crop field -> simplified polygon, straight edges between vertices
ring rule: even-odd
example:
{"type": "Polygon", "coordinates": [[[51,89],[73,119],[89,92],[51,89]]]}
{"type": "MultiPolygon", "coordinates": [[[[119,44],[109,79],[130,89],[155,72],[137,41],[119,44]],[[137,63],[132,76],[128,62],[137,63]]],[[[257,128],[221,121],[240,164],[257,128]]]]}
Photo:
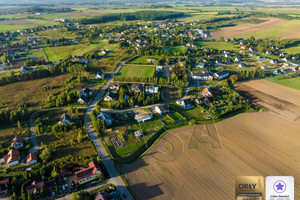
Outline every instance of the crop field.
{"type": "Polygon", "coordinates": [[[300,77],[295,77],[297,78],[291,78],[287,79],[279,80],[268,78],[267,80],[281,85],[292,88],[299,90],[300,90],[300,77]]]}
{"type": "Polygon", "coordinates": [[[67,79],[68,75],[62,75],[54,77],[41,79],[37,80],[27,81],[18,82],[2,86],[0,86],[1,102],[5,102],[7,108],[15,109],[18,104],[24,102],[28,103],[29,104],[28,108],[31,109],[38,108],[41,106],[43,106],[46,99],[52,91],[52,93],[53,93],[57,91],[65,81],[67,79]],[[53,86],[55,89],[44,91],[43,92],[40,88],[44,86],[53,86]]]}
{"type": "Polygon", "coordinates": [[[235,26],[228,27],[222,28],[218,31],[212,32],[211,34],[212,38],[218,39],[221,35],[222,36],[226,38],[235,37],[241,37],[248,38],[252,36],[256,38],[271,38],[275,39],[284,38],[300,38],[299,31],[297,32],[299,29],[300,24],[300,20],[285,20],[277,18],[273,18],[267,17],[269,18],[260,18],[268,21],[262,23],[254,24],[246,23],[235,26]]]}
{"type": "Polygon", "coordinates": [[[14,20],[10,20],[0,21],[0,31],[2,32],[11,31],[15,31],[21,29],[25,29],[35,27],[39,25],[49,26],[51,25],[58,24],[58,23],[50,21],[47,21],[35,19],[18,19],[14,20]]]}
{"type": "MultiPolygon", "coordinates": [[[[237,89],[239,93],[243,95],[248,97],[254,104],[257,104],[266,109],[276,113],[288,119],[296,121],[300,121],[300,92],[299,90],[288,87],[262,79],[263,80],[248,81],[237,84],[237,89]]],[[[288,85],[291,85],[292,78],[291,81],[284,83],[288,85]]],[[[295,79],[296,83],[300,79],[295,79]]]]}
{"type": "Polygon", "coordinates": [[[120,70],[118,73],[118,76],[124,77],[128,77],[145,78],[149,78],[153,77],[155,69],[155,67],[153,66],[134,65],[133,65],[124,65],[120,70]]]}
{"type": "Polygon", "coordinates": [[[122,171],[127,182],[136,199],[203,199],[207,200],[224,199],[234,199],[235,192],[234,191],[235,177],[243,175],[262,176],[276,175],[281,176],[293,175],[295,178],[295,199],[300,198],[300,187],[297,181],[300,177],[298,170],[300,166],[300,145],[299,141],[300,137],[298,133],[300,122],[291,121],[284,118],[271,112],[260,112],[258,113],[252,113],[242,114],[216,124],[206,125],[189,126],[167,132],[143,157],[134,163],[129,165],[123,166],[122,171]]]}

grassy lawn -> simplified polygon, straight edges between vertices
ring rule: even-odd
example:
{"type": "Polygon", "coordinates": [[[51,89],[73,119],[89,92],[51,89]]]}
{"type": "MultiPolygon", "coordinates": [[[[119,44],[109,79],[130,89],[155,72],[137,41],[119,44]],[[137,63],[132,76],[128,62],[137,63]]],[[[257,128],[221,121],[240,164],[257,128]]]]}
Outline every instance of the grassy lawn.
{"type": "Polygon", "coordinates": [[[160,57],[158,56],[138,56],[136,57],[128,62],[131,62],[129,63],[136,64],[148,64],[147,59],[149,57],[155,57],[157,59],[160,57]]]}
{"type": "Polygon", "coordinates": [[[4,102],[8,105],[3,108],[8,107],[14,110],[18,104],[22,102],[27,102],[29,110],[30,109],[38,108],[44,105],[46,99],[50,93],[54,93],[60,89],[61,85],[63,85],[65,81],[68,77],[68,75],[62,75],[54,77],[27,81],[18,82],[2,86],[0,86],[1,102],[4,102]],[[51,86],[54,88],[46,91],[41,90],[42,86],[51,86]]]}
{"type": "Polygon", "coordinates": [[[270,78],[265,79],[267,80],[281,85],[292,88],[299,90],[300,90],[300,77],[296,77],[294,78],[285,79],[281,80],[278,80],[270,78]]]}
{"type": "Polygon", "coordinates": [[[90,44],[84,44],[72,45],[55,47],[51,47],[43,48],[48,60],[51,61],[56,61],[59,59],[65,59],[69,57],[71,54],[71,56],[78,55],[82,55],[86,53],[90,53],[94,52],[103,48],[107,45],[107,42],[102,42],[104,43],[90,44]]]}
{"type": "Polygon", "coordinates": [[[289,54],[296,54],[300,52],[300,44],[298,44],[293,46],[280,50],[283,52],[285,52],[289,54]]]}
{"type": "Polygon", "coordinates": [[[155,69],[155,67],[153,66],[134,65],[133,65],[125,65],[124,67],[123,65],[118,74],[118,76],[125,77],[123,76],[128,77],[145,78],[149,78],[153,77],[155,69]]]}

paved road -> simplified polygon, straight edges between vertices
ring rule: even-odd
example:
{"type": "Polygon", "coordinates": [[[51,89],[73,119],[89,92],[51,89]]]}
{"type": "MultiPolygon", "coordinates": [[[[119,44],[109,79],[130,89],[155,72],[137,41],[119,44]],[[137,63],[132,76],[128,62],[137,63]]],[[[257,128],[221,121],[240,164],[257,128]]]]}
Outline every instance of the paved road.
{"type": "Polygon", "coordinates": [[[133,198],[119,174],[104,147],[102,143],[99,139],[96,132],[93,128],[89,117],[90,112],[94,110],[97,102],[103,95],[105,91],[109,86],[112,81],[114,75],[118,72],[125,61],[122,61],[116,68],[114,72],[107,81],[105,85],[101,88],[97,95],[93,100],[90,105],[87,109],[85,114],[84,119],[85,124],[87,133],[90,137],[90,139],[93,143],[97,150],[98,154],[101,158],[106,169],[110,177],[110,178],[109,182],[115,185],[117,189],[121,194],[125,194],[127,200],[133,200],[133,198]]]}

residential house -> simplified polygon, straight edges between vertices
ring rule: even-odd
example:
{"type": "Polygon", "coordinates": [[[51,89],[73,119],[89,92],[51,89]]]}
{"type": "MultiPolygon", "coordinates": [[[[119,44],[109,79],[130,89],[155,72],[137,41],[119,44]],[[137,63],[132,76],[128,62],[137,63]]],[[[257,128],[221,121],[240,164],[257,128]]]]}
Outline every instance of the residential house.
{"type": "Polygon", "coordinates": [[[141,112],[143,111],[139,111],[135,113],[135,120],[138,122],[144,122],[148,120],[152,119],[153,116],[151,112],[147,111],[141,112]]]}
{"type": "Polygon", "coordinates": [[[256,51],[255,48],[251,47],[250,46],[249,51],[254,52],[256,51]]]}
{"type": "Polygon", "coordinates": [[[265,60],[265,57],[259,56],[257,56],[257,60],[265,60]]]}
{"type": "Polygon", "coordinates": [[[294,72],[294,70],[290,68],[287,68],[281,71],[285,74],[292,73],[294,72]]]}
{"type": "Polygon", "coordinates": [[[229,77],[229,71],[225,70],[221,70],[223,71],[216,72],[213,74],[213,78],[214,77],[219,80],[221,80],[225,78],[229,77]]]}
{"type": "Polygon", "coordinates": [[[292,59],[295,60],[299,60],[299,57],[297,56],[293,56],[292,59]]]}
{"type": "Polygon", "coordinates": [[[94,200],[113,200],[114,198],[112,194],[106,192],[102,193],[100,191],[96,193],[95,198],[94,200]]]}
{"type": "Polygon", "coordinates": [[[161,72],[163,70],[163,66],[159,65],[157,66],[156,67],[156,72],[161,72]]]}
{"type": "Polygon", "coordinates": [[[112,125],[113,121],[112,117],[106,112],[100,112],[97,116],[97,118],[101,119],[99,120],[104,120],[107,126],[108,126],[112,125]]]}
{"type": "Polygon", "coordinates": [[[291,59],[286,57],[282,59],[282,61],[287,62],[291,62],[293,60],[291,59]]]}
{"type": "Polygon", "coordinates": [[[135,134],[134,134],[136,138],[138,138],[142,136],[144,134],[140,131],[135,131],[135,134]]]}
{"type": "Polygon", "coordinates": [[[172,58],[169,58],[169,64],[171,65],[176,63],[176,59],[172,58]]]}
{"type": "Polygon", "coordinates": [[[39,195],[42,188],[43,190],[45,185],[44,181],[39,182],[35,181],[33,181],[31,185],[27,187],[26,186],[26,190],[27,194],[35,195],[39,195]]]}
{"type": "Polygon", "coordinates": [[[71,116],[65,113],[64,113],[61,118],[59,122],[59,124],[66,125],[70,124],[72,121],[72,120],[71,116]]]}
{"type": "Polygon", "coordinates": [[[241,63],[237,66],[241,69],[246,68],[247,67],[245,63],[241,63]]]}
{"type": "Polygon", "coordinates": [[[300,63],[295,61],[293,61],[292,60],[291,65],[296,67],[299,66],[300,66],[300,63]]]}
{"type": "Polygon", "coordinates": [[[119,90],[120,84],[118,83],[111,83],[110,85],[110,89],[113,90],[119,90]]]}
{"type": "Polygon", "coordinates": [[[148,57],[147,60],[148,63],[154,63],[156,60],[156,58],[154,57],[148,57]]]}
{"type": "Polygon", "coordinates": [[[185,109],[190,109],[194,108],[194,104],[193,106],[191,99],[186,99],[182,100],[177,100],[176,103],[181,106],[185,109]]]}
{"type": "Polygon", "coordinates": [[[231,54],[229,53],[225,53],[225,58],[231,58],[231,54]]]}
{"type": "Polygon", "coordinates": [[[166,104],[162,104],[162,105],[155,106],[155,109],[158,114],[162,115],[168,113],[169,113],[169,108],[166,104]]]}
{"type": "Polygon", "coordinates": [[[0,180],[0,195],[5,194],[9,193],[8,192],[9,184],[9,178],[4,178],[6,179],[0,180]]]}
{"type": "Polygon", "coordinates": [[[241,62],[241,58],[239,57],[237,57],[233,60],[236,62],[241,62]]]}
{"type": "Polygon", "coordinates": [[[155,86],[151,85],[147,86],[149,85],[145,86],[145,90],[146,94],[157,94],[159,92],[159,88],[155,86]]]}
{"type": "Polygon", "coordinates": [[[205,70],[202,72],[191,72],[191,78],[194,80],[212,80],[213,78],[213,77],[209,71],[210,70],[205,70]]]}
{"type": "Polygon", "coordinates": [[[196,63],[195,68],[199,68],[203,69],[204,67],[204,63],[196,63]]]}
{"type": "Polygon", "coordinates": [[[20,156],[19,151],[15,149],[11,149],[8,153],[8,154],[4,156],[4,159],[6,163],[10,166],[12,166],[18,164],[19,164],[20,156]]]}
{"type": "Polygon", "coordinates": [[[17,136],[14,137],[11,143],[11,148],[18,149],[23,147],[24,145],[24,141],[23,137],[17,135],[17,136]]]}
{"type": "Polygon", "coordinates": [[[75,61],[79,62],[83,64],[88,64],[88,60],[84,58],[86,57],[82,56],[77,56],[75,55],[73,59],[75,61]]]}
{"type": "Polygon", "coordinates": [[[218,64],[222,64],[222,61],[221,60],[217,60],[216,59],[215,64],[220,65],[218,64]]]}
{"type": "Polygon", "coordinates": [[[75,182],[80,185],[84,184],[85,183],[89,182],[98,178],[101,177],[102,172],[101,171],[100,167],[98,163],[94,161],[92,161],[89,163],[89,167],[80,171],[75,172],[75,182]]]}
{"type": "Polygon", "coordinates": [[[195,102],[200,105],[209,103],[209,99],[206,97],[200,97],[202,98],[197,98],[196,97],[195,102]]]}
{"type": "Polygon", "coordinates": [[[204,89],[203,89],[201,93],[203,96],[207,97],[212,96],[212,93],[208,87],[204,89]]]}
{"type": "Polygon", "coordinates": [[[133,92],[138,92],[138,93],[143,91],[143,84],[139,84],[135,83],[131,85],[133,86],[131,88],[133,92]]]}
{"type": "Polygon", "coordinates": [[[268,70],[268,66],[264,65],[260,68],[263,70],[268,70]]]}
{"type": "Polygon", "coordinates": [[[273,73],[273,74],[278,75],[282,74],[282,71],[279,69],[275,69],[273,73]]]}
{"type": "Polygon", "coordinates": [[[29,153],[29,154],[26,159],[28,165],[30,165],[36,163],[37,163],[37,153],[29,153]]]}
{"type": "Polygon", "coordinates": [[[55,192],[55,186],[56,182],[55,179],[51,179],[53,180],[50,180],[46,182],[45,183],[44,187],[46,192],[48,193],[55,192]]]}
{"type": "Polygon", "coordinates": [[[241,45],[242,50],[243,49],[246,49],[248,47],[245,45],[241,45]]]}
{"type": "Polygon", "coordinates": [[[79,99],[76,101],[80,104],[84,104],[87,103],[88,99],[86,96],[81,95],[79,99]]]}
{"type": "Polygon", "coordinates": [[[99,80],[97,79],[103,79],[105,75],[105,73],[101,71],[100,71],[96,74],[95,79],[99,80]]]}
{"type": "Polygon", "coordinates": [[[20,69],[20,73],[19,71],[20,74],[24,74],[29,72],[29,69],[24,66],[23,65],[20,69]]]}
{"type": "Polygon", "coordinates": [[[88,88],[84,88],[83,90],[82,88],[81,94],[80,92],[81,96],[87,97],[88,98],[91,92],[92,91],[88,88]]]}
{"type": "Polygon", "coordinates": [[[282,53],[281,52],[279,56],[281,57],[283,57],[287,56],[287,53],[283,52],[282,53]]]}
{"type": "Polygon", "coordinates": [[[278,62],[278,60],[277,59],[274,59],[270,60],[270,63],[273,64],[277,64],[278,62]]]}
{"type": "Polygon", "coordinates": [[[210,59],[214,59],[216,57],[213,55],[208,55],[209,60],[210,59]]]}
{"type": "Polygon", "coordinates": [[[109,92],[105,95],[104,100],[105,101],[116,101],[117,99],[117,98],[116,94],[112,92],[109,92]]]}
{"type": "Polygon", "coordinates": [[[44,67],[48,67],[53,66],[53,62],[51,61],[47,62],[44,62],[44,67]]]}

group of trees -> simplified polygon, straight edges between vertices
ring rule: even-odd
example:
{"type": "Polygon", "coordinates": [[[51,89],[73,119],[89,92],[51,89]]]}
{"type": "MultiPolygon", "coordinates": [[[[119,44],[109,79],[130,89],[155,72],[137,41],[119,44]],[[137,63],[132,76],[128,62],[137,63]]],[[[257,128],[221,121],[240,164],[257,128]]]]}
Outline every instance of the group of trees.
{"type": "Polygon", "coordinates": [[[97,114],[96,110],[94,110],[90,113],[90,117],[91,123],[94,129],[99,133],[105,129],[105,121],[103,120],[99,120],[101,119],[97,118],[97,114]]]}
{"type": "Polygon", "coordinates": [[[8,109],[1,109],[0,112],[0,125],[11,124],[17,123],[17,121],[23,121],[29,118],[30,113],[27,108],[27,104],[24,104],[22,103],[17,105],[17,109],[16,110],[12,110],[7,108],[8,109]]]}
{"type": "Polygon", "coordinates": [[[238,73],[230,76],[230,79],[232,82],[246,80],[256,78],[264,78],[265,76],[265,71],[261,69],[254,69],[250,70],[240,70],[236,72],[238,73]]]}
{"type": "Polygon", "coordinates": [[[91,24],[100,23],[118,20],[126,21],[137,20],[145,20],[143,21],[150,20],[162,20],[175,18],[182,17],[184,14],[180,12],[166,11],[136,11],[138,12],[130,13],[120,13],[110,14],[99,16],[81,19],[80,22],[82,24],[91,24]]]}

